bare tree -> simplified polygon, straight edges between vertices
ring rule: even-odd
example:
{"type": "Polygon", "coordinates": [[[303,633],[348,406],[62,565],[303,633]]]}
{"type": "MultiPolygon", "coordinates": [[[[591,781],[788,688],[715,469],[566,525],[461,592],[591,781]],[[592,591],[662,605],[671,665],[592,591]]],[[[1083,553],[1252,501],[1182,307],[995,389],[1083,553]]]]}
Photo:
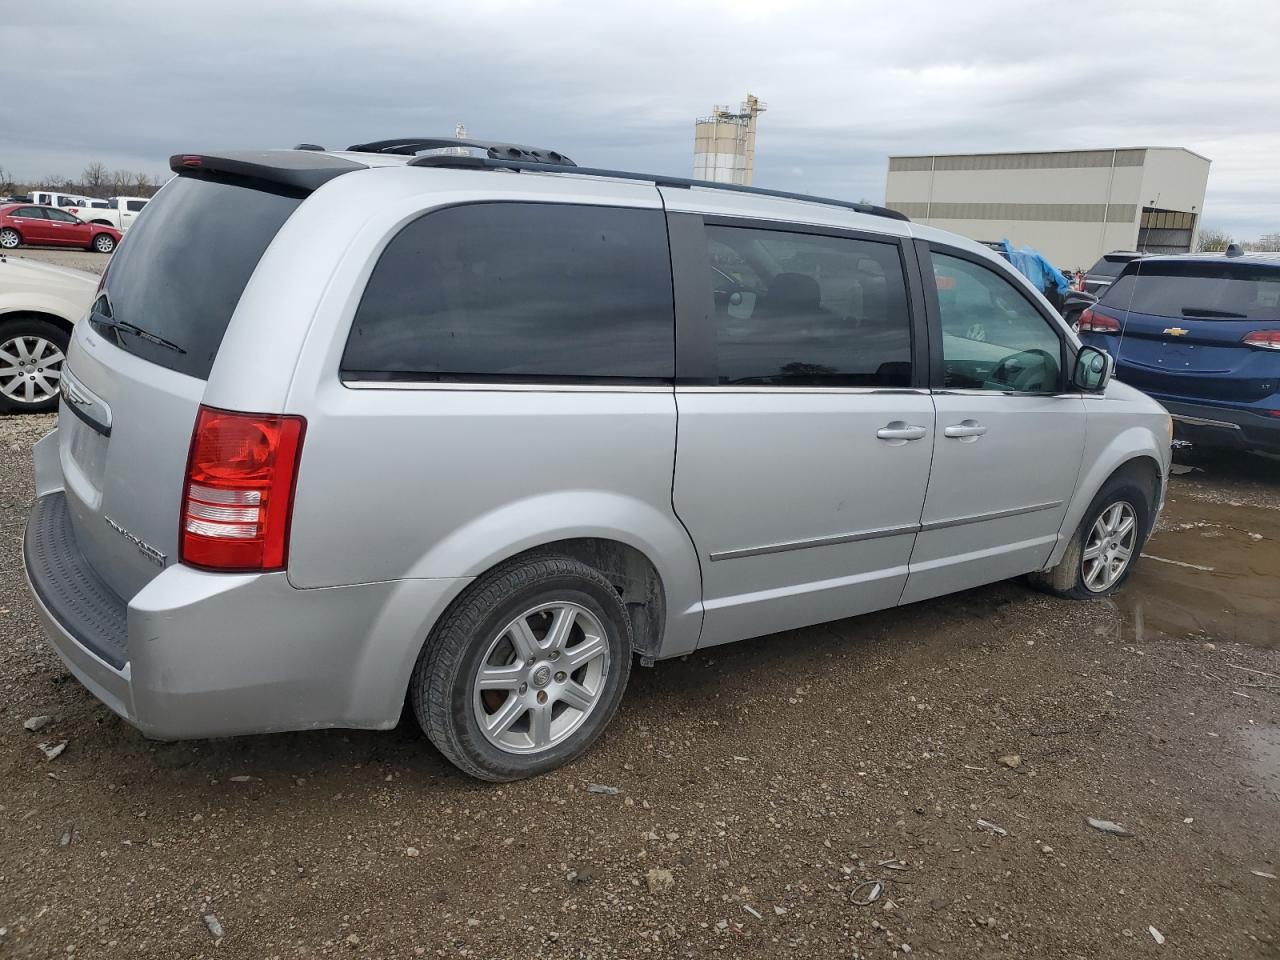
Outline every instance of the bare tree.
{"type": "Polygon", "coordinates": [[[110,174],[105,164],[95,160],[89,163],[82,173],[81,177],[83,190],[90,196],[100,197],[105,195],[105,191],[109,183],[110,174]]]}
{"type": "Polygon", "coordinates": [[[1213,227],[1204,227],[1200,228],[1197,250],[1201,252],[1224,252],[1230,244],[1235,242],[1231,234],[1224,230],[1213,227]]]}
{"type": "Polygon", "coordinates": [[[1280,252],[1280,233],[1269,233],[1261,236],[1258,240],[1245,244],[1246,248],[1253,251],[1264,252],[1280,252]]]}
{"type": "Polygon", "coordinates": [[[149,174],[142,172],[137,172],[132,175],[132,187],[136,196],[150,197],[155,189],[154,182],[149,174]]]}
{"type": "Polygon", "coordinates": [[[16,189],[17,185],[4,167],[0,167],[0,194],[9,195],[16,193],[16,189]]]}
{"type": "Polygon", "coordinates": [[[130,187],[133,179],[133,175],[129,171],[120,169],[112,171],[110,175],[111,181],[111,190],[113,195],[124,195],[129,193],[130,187]]]}

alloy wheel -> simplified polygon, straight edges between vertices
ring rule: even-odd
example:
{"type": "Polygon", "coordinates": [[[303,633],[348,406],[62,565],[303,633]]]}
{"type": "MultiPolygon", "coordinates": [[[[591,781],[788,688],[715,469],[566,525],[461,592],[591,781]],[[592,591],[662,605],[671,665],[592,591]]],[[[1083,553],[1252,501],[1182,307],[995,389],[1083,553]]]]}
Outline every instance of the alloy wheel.
{"type": "Polygon", "coordinates": [[[1082,560],[1082,574],[1085,587],[1092,592],[1102,593],[1114,586],[1131,564],[1136,549],[1138,528],[1136,511],[1128,501],[1119,501],[1105,508],[1093,525],[1085,544],[1082,560]]]}
{"type": "Polygon", "coordinates": [[[20,404],[35,405],[51,399],[58,393],[64,354],[56,344],[43,337],[32,335],[21,335],[0,343],[0,393],[9,400],[20,404]]]}
{"type": "Polygon", "coordinates": [[[482,658],[474,679],[473,712],[480,731],[490,744],[509,753],[528,754],[543,752],[563,742],[575,732],[600,703],[611,663],[608,641],[601,621],[585,607],[566,600],[537,605],[516,617],[496,635],[482,658]]]}
{"type": "Polygon", "coordinates": [[[94,245],[97,250],[102,253],[110,253],[114,248],[115,242],[109,235],[103,234],[99,234],[94,241],[94,245]]]}
{"type": "Polygon", "coordinates": [[[6,229],[0,232],[0,247],[7,249],[13,249],[20,245],[20,236],[14,231],[10,229],[6,229]]]}

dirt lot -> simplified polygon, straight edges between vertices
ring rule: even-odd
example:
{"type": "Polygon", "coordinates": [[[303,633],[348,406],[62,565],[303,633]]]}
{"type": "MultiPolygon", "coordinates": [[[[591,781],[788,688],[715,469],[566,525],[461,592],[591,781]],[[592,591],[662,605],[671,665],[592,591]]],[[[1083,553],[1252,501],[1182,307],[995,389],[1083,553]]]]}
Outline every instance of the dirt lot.
{"type": "Polygon", "coordinates": [[[5,256],[34,259],[101,275],[111,257],[96,252],[72,249],[41,247],[37,248],[22,246],[13,251],[6,251],[5,256]]]}
{"type": "Polygon", "coordinates": [[[1275,957],[1280,954],[1280,602],[1280,474],[1272,461],[1233,457],[1174,478],[1171,501],[1139,574],[1117,602],[1073,603],[1045,597],[1013,581],[896,611],[760,639],[637,670],[621,712],[599,746],[575,766],[535,781],[495,788],[464,779],[406,722],[391,734],[335,731],[177,744],[149,743],[87,694],[43,643],[20,568],[20,541],[31,490],[29,444],[53,424],[47,417],[0,421],[0,621],[6,626],[0,673],[0,957],[454,957],[1064,957],[1275,957]],[[1087,816],[1121,823],[1132,837],[1096,831],[1087,816]],[[37,745],[67,741],[65,753],[48,761],[37,745]],[[54,719],[35,734],[22,725],[40,714],[54,719]],[[588,783],[617,787],[615,796],[588,792],[588,783]]]}

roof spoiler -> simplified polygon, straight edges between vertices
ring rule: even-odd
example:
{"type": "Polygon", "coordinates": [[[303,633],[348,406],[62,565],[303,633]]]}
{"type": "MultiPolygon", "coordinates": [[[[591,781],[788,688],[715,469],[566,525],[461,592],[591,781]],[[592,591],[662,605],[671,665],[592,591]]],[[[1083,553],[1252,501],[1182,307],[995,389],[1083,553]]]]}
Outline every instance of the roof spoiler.
{"type": "Polygon", "coordinates": [[[310,192],[337,176],[366,168],[363,164],[326,154],[301,150],[265,150],[261,151],[239,151],[215,154],[199,153],[177,154],[170,157],[170,168],[177,174],[206,172],[256,180],[304,191],[310,192]]]}

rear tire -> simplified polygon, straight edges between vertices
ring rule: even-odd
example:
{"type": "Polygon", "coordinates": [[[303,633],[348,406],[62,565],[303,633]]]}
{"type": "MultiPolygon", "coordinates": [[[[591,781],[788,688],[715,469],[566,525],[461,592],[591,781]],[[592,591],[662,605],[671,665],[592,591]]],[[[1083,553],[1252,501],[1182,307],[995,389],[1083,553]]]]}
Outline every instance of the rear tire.
{"type": "Polygon", "coordinates": [[[1115,593],[1131,575],[1149,535],[1154,511],[1150,491],[1131,475],[1110,478],[1091,503],[1060,562],[1054,568],[1031,575],[1032,583],[1045,591],[1067,598],[1083,600],[1099,599],[1115,593]]]}
{"type": "Polygon", "coordinates": [[[57,408],[61,373],[70,336],[67,331],[48,321],[34,317],[20,317],[0,323],[0,411],[34,413],[47,412],[57,408]]]}
{"type": "Polygon", "coordinates": [[[0,249],[9,250],[14,249],[20,246],[22,242],[21,235],[13,228],[6,227],[0,230],[0,249]]]}
{"type": "Polygon", "coordinates": [[[633,636],[627,610],[610,582],[596,569],[571,558],[550,555],[516,559],[481,576],[445,613],[424,645],[410,683],[410,700],[422,729],[444,756],[465,773],[483,780],[505,782],[538,775],[569,763],[589,748],[614,715],[630,676],[633,636]]]}
{"type": "Polygon", "coordinates": [[[91,249],[95,250],[100,253],[109,254],[114,251],[116,244],[115,239],[108,234],[104,233],[99,233],[92,239],[91,249]]]}

